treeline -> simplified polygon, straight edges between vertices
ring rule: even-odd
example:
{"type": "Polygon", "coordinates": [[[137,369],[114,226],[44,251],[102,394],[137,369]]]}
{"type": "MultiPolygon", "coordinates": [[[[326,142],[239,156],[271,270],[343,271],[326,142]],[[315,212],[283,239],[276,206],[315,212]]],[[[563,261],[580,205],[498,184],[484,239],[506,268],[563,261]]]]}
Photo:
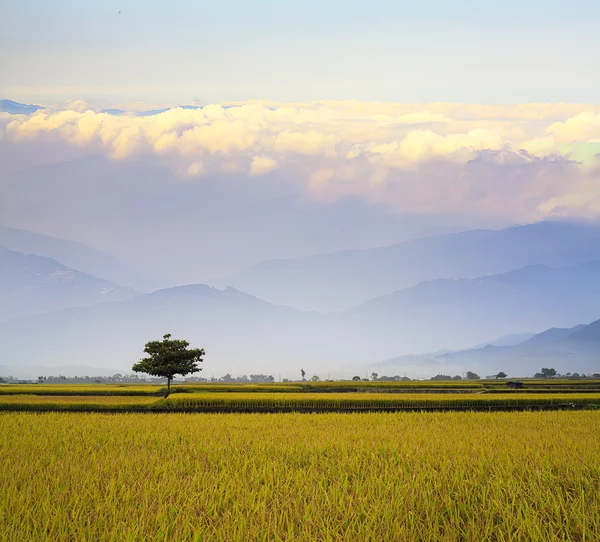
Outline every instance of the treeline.
{"type": "MultiPolygon", "coordinates": [[[[120,374],[118,373],[111,376],[76,376],[68,377],[64,375],[60,375],[40,376],[34,380],[18,379],[11,376],[4,377],[0,377],[0,383],[29,383],[52,384],[65,384],[69,383],[78,384],[108,384],[123,383],[134,384],[138,383],[143,384],[162,384],[166,382],[167,378],[154,377],[146,375],[130,374],[120,374]]],[[[244,375],[235,377],[228,373],[222,377],[213,377],[209,378],[197,377],[187,377],[184,382],[236,383],[268,383],[275,382],[275,377],[272,375],[258,374],[244,375]]]]}
{"type": "MultiPolygon", "coordinates": [[[[154,377],[146,375],[117,373],[111,376],[77,376],[69,377],[61,375],[40,376],[35,380],[18,379],[11,376],[0,377],[0,383],[12,384],[23,383],[58,384],[118,384],[122,383],[131,384],[166,384],[166,378],[154,377]]],[[[188,377],[183,381],[191,383],[224,383],[228,384],[237,383],[273,383],[277,381],[273,375],[265,374],[255,374],[235,376],[228,373],[221,377],[188,377]]],[[[574,372],[569,372],[562,374],[551,368],[544,368],[533,376],[537,379],[550,379],[554,378],[573,379],[600,378],[600,373],[586,374],[574,372]]],[[[349,380],[359,382],[378,381],[376,382],[413,381],[410,377],[397,375],[389,376],[383,375],[373,372],[370,377],[355,376],[350,379],[326,379],[330,382],[337,381],[341,382],[349,380]]],[[[440,374],[433,376],[428,380],[435,381],[479,380],[481,376],[468,370],[464,376],[440,374]]],[[[306,381],[317,382],[322,380],[315,374],[313,377],[295,380],[284,378],[280,380],[285,383],[306,381]]],[[[507,374],[502,371],[494,375],[484,377],[488,379],[502,379],[507,378],[507,374]]]]}

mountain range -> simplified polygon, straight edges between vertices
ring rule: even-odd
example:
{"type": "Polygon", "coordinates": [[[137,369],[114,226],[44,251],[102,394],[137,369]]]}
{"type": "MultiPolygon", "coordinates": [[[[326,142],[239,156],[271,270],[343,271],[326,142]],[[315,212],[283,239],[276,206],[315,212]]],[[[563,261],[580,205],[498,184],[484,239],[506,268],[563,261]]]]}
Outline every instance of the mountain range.
{"type": "MultiPolygon", "coordinates": [[[[301,365],[308,370],[367,367],[381,359],[394,359],[408,368],[417,363],[421,374],[457,365],[484,372],[512,369],[519,375],[518,364],[529,372],[526,357],[515,355],[498,368],[495,361],[524,341],[523,332],[538,333],[550,328],[568,328],[598,319],[600,311],[600,261],[593,261],[598,243],[598,227],[592,224],[547,222],[495,231],[481,230],[426,238],[379,249],[344,252],[287,261],[287,265],[310,261],[314,275],[323,270],[332,276],[319,275],[323,289],[327,285],[334,299],[338,287],[353,279],[357,281],[357,293],[347,289],[338,299],[384,290],[385,294],[361,300],[352,307],[327,313],[305,311],[264,300],[231,287],[221,289],[199,284],[162,289],[147,295],[105,279],[120,269],[118,260],[79,244],[6,227],[0,228],[0,243],[23,251],[0,248],[0,363],[48,365],[105,366],[125,370],[140,356],[144,343],[169,332],[207,349],[215,372],[269,371],[295,374],[301,365]],[[345,269],[338,284],[329,268],[316,266],[314,262],[350,262],[359,257],[363,267],[345,269]],[[52,254],[98,272],[98,278],[62,261],[33,253],[52,254]],[[484,272],[482,276],[425,279],[429,275],[462,274],[484,272]],[[476,349],[470,345],[484,344],[501,335],[510,336],[492,346],[476,349]],[[415,283],[388,291],[392,284],[415,283]],[[381,270],[370,262],[369,254],[381,265],[381,270]],[[517,267],[498,273],[491,269],[517,267]],[[403,266],[396,263],[399,257],[405,258],[403,266]],[[518,266],[533,260],[535,265],[518,266]]],[[[591,353],[576,369],[595,368],[591,353]]],[[[301,273],[294,278],[307,291],[301,273]]]]}
{"type": "Polygon", "coordinates": [[[475,230],[458,233],[426,237],[379,248],[344,251],[293,259],[268,260],[223,280],[222,285],[227,284],[272,302],[309,310],[339,310],[349,308],[368,299],[435,279],[470,278],[506,272],[526,266],[541,264],[556,267],[571,265],[600,259],[600,228],[597,224],[556,222],[550,221],[496,230],[475,230]]]}
{"type": "Polygon", "coordinates": [[[551,268],[543,265],[529,266],[510,272],[471,279],[440,279],[426,282],[367,301],[354,308],[334,315],[345,322],[345,327],[355,340],[355,348],[383,359],[390,354],[390,348],[396,348],[396,352],[408,353],[465,348],[497,336],[518,333],[528,330],[539,332],[551,327],[566,327],[594,320],[600,313],[600,262],[589,262],[580,265],[562,268],[551,268]]]}
{"type": "Polygon", "coordinates": [[[31,114],[43,108],[43,107],[35,105],[21,103],[6,99],[2,99],[4,100],[0,100],[0,112],[3,112],[11,114],[24,114],[26,115],[31,114]]]}
{"type": "Polygon", "coordinates": [[[405,371],[407,367],[429,368],[430,371],[449,372],[453,375],[470,370],[486,375],[495,372],[503,371],[510,376],[530,376],[540,371],[542,367],[553,367],[563,373],[578,373],[583,374],[600,373],[600,319],[586,325],[578,325],[571,328],[551,328],[516,345],[502,346],[490,344],[483,347],[459,351],[396,357],[375,365],[377,369],[384,372],[392,373],[396,370],[405,371]]]}
{"type": "Polygon", "coordinates": [[[57,238],[25,230],[13,228],[0,224],[0,246],[12,251],[51,258],[70,268],[119,284],[145,290],[151,289],[160,282],[150,278],[126,265],[112,255],[92,248],[84,244],[64,239],[57,238]]]}
{"type": "Polygon", "coordinates": [[[127,368],[143,354],[143,346],[148,340],[161,338],[166,332],[184,338],[194,345],[204,347],[210,360],[210,370],[220,374],[233,370],[284,371],[298,373],[301,366],[316,368],[345,353],[333,327],[329,327],[317,313],[303,313],[287,307],[275,306],[233,289],[220,290],[203,285],[190,285],[158,291],[121,302],[105,303],[91,307],[71,308],[52,313],[13,320],[0,325],[0,339],[3,361],[10,360],[12,365],[28,365],[33,360],[42,365],[85,365],[127,368]]]}
{"type": "Polygon", "coordinates": [[[507,273],[474,279],[444,279],[428,282],[368,301],[350,310],[327,314],[300,311],[266,302],[232,288],[221,290],[204,285],[191,285],[162,290],[123,301],[61,311],[14,320],[0,325],[0,340],[5,354],[18,364],[33,359],[46,363],[90,364],[123,367],[140,353],[141,346],[150,338],[171,332],[210,349],[212,362],[226,371],[233,367],[240,371],[258,370],[286,372],[301,364],[312,369],[327,367],[333,370],[349,365],[365,365],[400,354],[413,354],[445,348],[462,349],[502,334],[520,333],[524,329],[541,331],[554,326],[570,326],[597,318],[600,304],[600,263],[592,262],[562,269],[534,266],[507,273]]]}
{"type": "Polygon", "coordinates": [[[0,322],[31,314],[52,312],[66,307],[92,305],[109,301],[119,301],[135,297],[139,293],[130,288],[125,288],[70,268],[50,258],[16,252],[0,247],[0,322]]]}

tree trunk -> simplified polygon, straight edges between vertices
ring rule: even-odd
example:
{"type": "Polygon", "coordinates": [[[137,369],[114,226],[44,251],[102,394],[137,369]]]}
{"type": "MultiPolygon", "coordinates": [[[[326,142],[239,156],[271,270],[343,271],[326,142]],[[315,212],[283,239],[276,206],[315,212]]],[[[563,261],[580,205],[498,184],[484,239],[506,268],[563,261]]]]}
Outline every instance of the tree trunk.
{"type": "Polygon", "coordinates": [[[171,377],[168,377],[168,386],[166,396],[167,398],[170,394],[170,391],[171,377]]]}

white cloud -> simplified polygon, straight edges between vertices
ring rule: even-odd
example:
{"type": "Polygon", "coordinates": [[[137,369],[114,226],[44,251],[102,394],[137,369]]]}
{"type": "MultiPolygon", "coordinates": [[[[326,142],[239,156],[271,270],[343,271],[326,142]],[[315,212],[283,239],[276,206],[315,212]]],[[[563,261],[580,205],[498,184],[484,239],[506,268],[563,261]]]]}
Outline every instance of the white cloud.
{"type": "Polygon", "coordinates": [[[235,104],[210,104],[198,109],[176,108],[151,116],[105,114],[83,102],[74,101],[27,116],[0,114],[0,141],[18,145],[51,142],[105,155],[116,160],[151,154],[180,176],[197,178],[213,173],[258,176],[273,172],[287,181],[299,183],[307,192],[327,198],[355,195],[387,203],[401,209],[457,210],[476,196],[482,209],[499,208],[511,198],[526,198],[523,212],[555,214],[558,209],[596,209],[588,201],[598,198],[589,179],[581,184],[586,169],[573,161],[592,159],[595,147],[591,143],[600,141],[600,107],[581,104],[524,104],[511,107],[444,103],[416,104],[341,102],[280,103],[255,101],[235,104]],[[511,184],[510,177],[521,180],[511,184]]]}
{"type": "Polygon", "coordinates": [[[332,178],[335,172],[332,168],[324,168],[316,171],[310,176],[310,183],[309,183],[311,190],[317,191],[321,191],[325,189],[332,178]]]}
{"type": "Polygon", "coordinates": [[[276,169],[278,165],[276,161],[269,157],[265,156],[256,156],[252,158],[250,170],[250,175],[263,175],[272,171],[276,169]]]}
{"type": "Polygon", "coordinates": [[[595,114],[591,112],[583,112],[563,122],[558,122],[551,125],[547,128],[546,132],[554,137],[555,141],[559,143],[568,143],[572,142],[600,140],[600,114],[595,114]]]}

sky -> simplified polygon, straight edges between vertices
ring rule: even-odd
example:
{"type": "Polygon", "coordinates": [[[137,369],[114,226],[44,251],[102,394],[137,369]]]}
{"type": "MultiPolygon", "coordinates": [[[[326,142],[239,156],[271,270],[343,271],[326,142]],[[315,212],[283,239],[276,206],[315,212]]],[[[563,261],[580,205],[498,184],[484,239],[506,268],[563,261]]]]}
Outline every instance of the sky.
{"type": "Polygon", "coordinates": [[[271,1],[169,2],[161,1],[0,0],[0,98],[45,106],[33,115],[0,113],[0,223],[83,242],[146,266],[155,264],[154,243],[160,241],[167,256],[160,274],[182,283],[224,276],[263,259],[384,245],[420,235],[478,227],[496,227],[556,218],[600,219],[600,59],[600,15],[597,1],[510,0],[400,1],[271,1]],[[162,113],[140,117],[136,112],[170,107],[162,113]],[[122,109],[125,114],[109,114],[104,108],[122,109]],[[197,104],[198,110],[175,106],[197,104]],[[199,249],[191,258],[189,246],[199,249]]]}
{"type": "Polygon", "coordinates": [[[35,112],[11,111],[0,101],[0,224],[80,242],[113,255],[145,281],[141,289],[196,283],[228,285],[232,276],[259,262],[350,249],[369,249],[428,235],[560,219],[600,221],[600,6],[597,0],[413,0],[221,0],[217,2],[178,0],[0,0],[0,98],[43,106],[35,112]]]}
{"type": "Polygon", "coordinates": [[[78,97],[105,106],[142,102],[155,105],[272,99],[280,101],[337,100],[385,101],[426,103],[435,101],[505,104],[532,102],[597,103],[600,82],[600,7],[595,0],[503,0],[406,1],[402,0],[310,0],[296,1],[254,0],[189,1],[139,0],[106,0],[98,3],[75,0],[3,0],[0,22],[0,93],[1,97],[46,105],[78,97]]]}

